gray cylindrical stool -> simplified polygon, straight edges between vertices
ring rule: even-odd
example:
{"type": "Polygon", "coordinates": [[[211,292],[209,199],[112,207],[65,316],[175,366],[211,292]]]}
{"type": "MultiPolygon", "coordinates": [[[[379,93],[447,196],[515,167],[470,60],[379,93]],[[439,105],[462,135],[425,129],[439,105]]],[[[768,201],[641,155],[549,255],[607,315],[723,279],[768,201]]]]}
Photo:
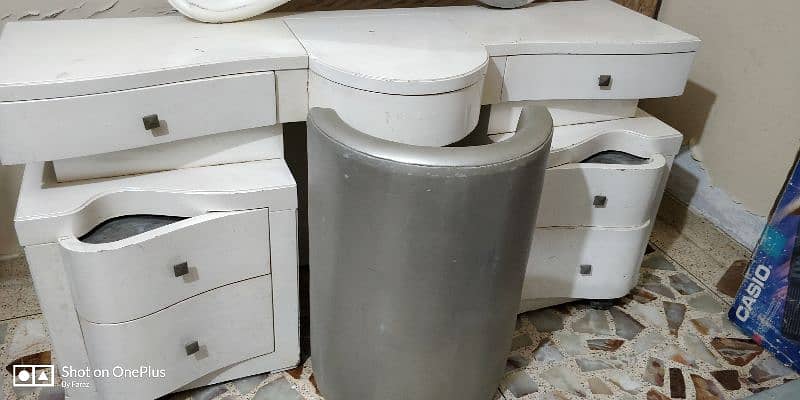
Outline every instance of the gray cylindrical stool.
{"type": "Polygon", "coordinates": [[[352,129],[330,109],[312,109],[308,118],[311,333],[312,362],[318,387],[327,400],[490,400],[500,381],[511,342],[552,133],[552,121],[546,108],[533,107],[524,109],[516,135],[504,142],[474,147],[422,147],[389,142],[352,129]]]}

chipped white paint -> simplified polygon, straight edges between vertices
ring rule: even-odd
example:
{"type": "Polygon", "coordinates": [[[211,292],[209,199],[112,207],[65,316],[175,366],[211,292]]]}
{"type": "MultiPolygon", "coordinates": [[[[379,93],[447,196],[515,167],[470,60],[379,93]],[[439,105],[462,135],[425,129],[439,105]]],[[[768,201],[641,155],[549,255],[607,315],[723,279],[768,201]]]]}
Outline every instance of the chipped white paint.
{"type": "Polygon", "coordinates": [[[155,16],[176,12],[165,0],[5,0],[0,3],[0,22],[24,20],[69,19],[116,17],[155,16]]]}

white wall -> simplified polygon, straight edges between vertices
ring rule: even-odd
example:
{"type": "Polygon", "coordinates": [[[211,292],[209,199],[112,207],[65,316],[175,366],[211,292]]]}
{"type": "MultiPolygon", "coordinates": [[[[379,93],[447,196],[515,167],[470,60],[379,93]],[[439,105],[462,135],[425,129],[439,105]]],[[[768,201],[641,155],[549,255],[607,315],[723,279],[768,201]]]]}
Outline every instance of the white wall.
{"type": "Polygon", "coordinates": [[[677,98],[641,102],[644,108],[685,133],[694,142],[693,152],[710,176],[712,184],[728,193],[749,211],[762,217],[768,214],[785,180],[800,146],[800,53],[797,42],[800,37],[800,7],[796,0],[732,1],[664,0],[659,16],[661,21],[698,36],[703,40],[685,95],[677,98]]]}
{"type": "MultiPolygon", "coordinates": [[[[152,16],[168,14],[174,12],[166,0],[0,0],[0,30],[5,22],[23,20],[62,19],[117,17],[152,16]]],[[[19,251],[12,223],[21,172],[21,167],[0,167],[0,257],[16,253],[19,251]]]]}

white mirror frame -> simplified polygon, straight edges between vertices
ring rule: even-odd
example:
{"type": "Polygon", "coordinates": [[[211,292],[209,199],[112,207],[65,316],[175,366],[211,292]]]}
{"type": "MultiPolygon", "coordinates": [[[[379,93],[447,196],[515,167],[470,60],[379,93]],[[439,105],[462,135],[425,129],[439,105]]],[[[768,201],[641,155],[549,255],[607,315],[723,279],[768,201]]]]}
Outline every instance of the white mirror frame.
{"type": "Polygon", "coordinates": [[[250,18],[261,14],[273,9],[290,1],[291,0],[168,0],[173,7],[184,15],[193,19],[204,22],[214,23],[218,23],[238,21],[250,18]]]}
{"type": "MultiPolygon", "coordinates": [[[[215,23],[233,22],[250,18],[271,10],[290,1],[291,0],[168,0],[173,7],[184,15],[193,19],[204,22],[215,23]]],[[[493,7],[504,8],[517,8],[531,3],[535,0],[479,0],[483,3],[493,7]]]]}

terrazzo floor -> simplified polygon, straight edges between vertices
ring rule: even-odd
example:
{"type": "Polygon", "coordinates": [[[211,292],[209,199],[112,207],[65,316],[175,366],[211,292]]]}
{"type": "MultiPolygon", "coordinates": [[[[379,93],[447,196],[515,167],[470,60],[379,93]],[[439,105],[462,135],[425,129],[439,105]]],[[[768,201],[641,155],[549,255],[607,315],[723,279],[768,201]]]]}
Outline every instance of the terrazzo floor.
{"type": "MultiPolygon", "coordinates": [[[[736,287],[741,276],[741,260],[749,257],[749,252],[668,197],[662,205],[643,266],[639,284],[627,297],[620,299],[608,310],[593,309],[585,302],[571,303],[519,315],[505,374],[494,399],[642,399],[655,400],[675,398],[698,399],[739,399],[798,378],[796,374],[740,333],[724,316],[732,300],[730,287],[736,287]]],[[[24,259],[0,261],[0,360],[2,383],[3,399],[63,399],[63,392],[56,388],[39,391],[11,387],[11,366],[24,356],[26,363],[51,363],[50,344],[24,259]]],[[[315,386],[311,359],[299,367],[286,372],[261,375],[198,390],[170,395],[168,400],[322,400],[315,386]]]]}

